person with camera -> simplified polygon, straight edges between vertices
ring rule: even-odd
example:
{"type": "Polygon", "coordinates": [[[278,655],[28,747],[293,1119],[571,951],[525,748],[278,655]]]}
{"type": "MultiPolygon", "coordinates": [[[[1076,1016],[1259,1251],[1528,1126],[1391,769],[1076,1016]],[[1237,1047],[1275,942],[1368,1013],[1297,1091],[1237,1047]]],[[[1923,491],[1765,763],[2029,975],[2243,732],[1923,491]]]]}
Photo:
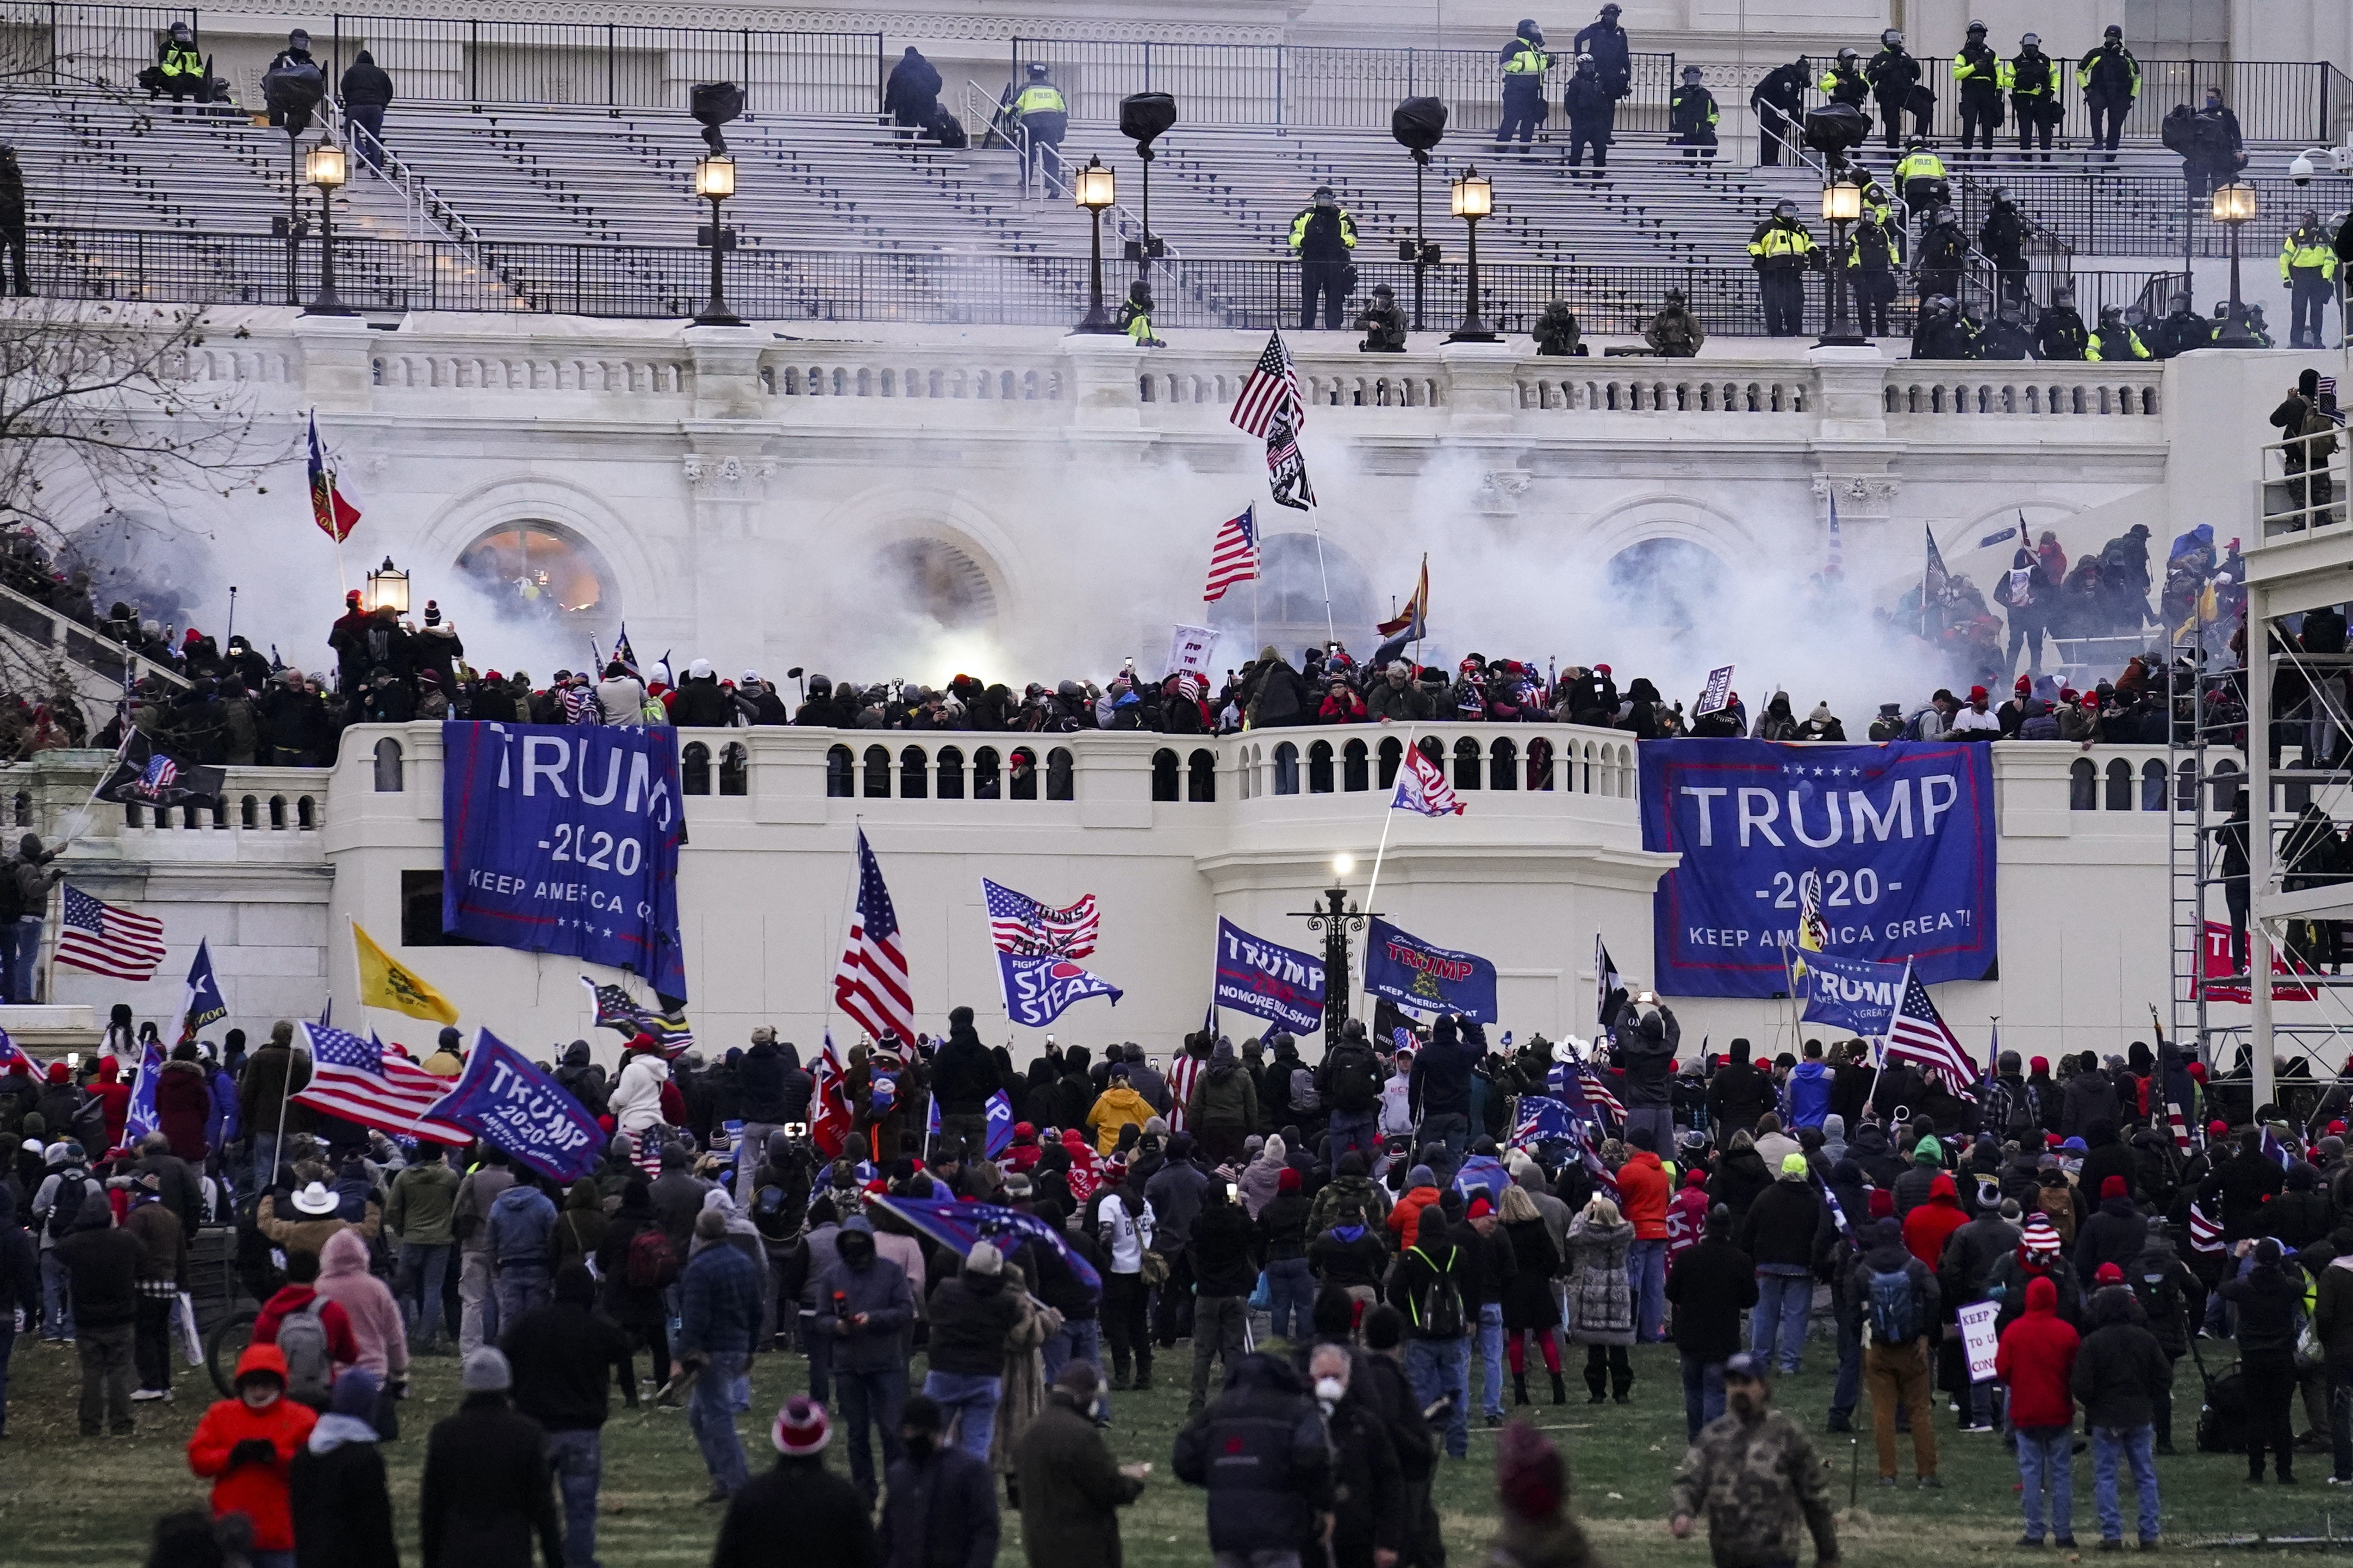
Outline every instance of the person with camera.
{"type": "Polygon", "coordinates": [[[1316,307],[1320,294],[1325,330],[1340,329],[1345,300],[1354,288],[1352,255],[1357,240],[1356,223],[1329,185],[1316,186],[1311,204],[1293,216],[1288,242],[1302,268],[1302,331],[1316,327],[1316,307]]]}
{"type": "Polygon", "coordinates": [[[2011,112],[2017,125],[2019,149],[2023,162],[2039,131],[2042,161],[2048,163],[2052,131],[2063,117],[2063,79],[2061,65],[2042,51],[2039,35],[2031,32],[2021,35],[2019,53],[2006,64],[2004,79],[2010,92],[2011,112]]]}
{"type": "Polygon", "coordinates": [[[2091,146],[2106,150],[2108,163],[2114,163],[2124,119],[2135,103],[2140,88],[2141,72],[2137,59],[2124,47],[2122,27],[2112,24],[2105,28],[2102,44],[2081,58],[2075,72],[2077,86],[2084,92],[2091,121],[2091,146]]]}
{"type": "Polygon", "coordinates": [[[1499,64],[1502,76],[1502,116],[1494,140],[1494,150],[1499,155],[1507,152],[1515,134],[1523,153],[1530,146],[1535,128],[1547,116],[1543,84],[1552,58],[1545,52],[1543,30],[1534,19],[1522,19],[1513,38],[1499,52],[1499,64]]]}
{"type": "Polygon", "coordinates": [[[1906,51],[1901,30],[1890,27],[1882,33],[1882,47],[1863,68],[1862,74],[1879,108],[1885,146],[1892,152],[1898,143],[1900,120],[1907,110],[1913,118],[1913,136],[1924,139],[1928,133],[1932,100],[1921,84],[1924,73],[1920,61],[1906,51]]]}
{"type": "Polygon", "coordinates": [[[1798,220],[1796,201],[1785,197],[1777,203],[1772,216],[1758,225],[1746,247],[1760,279],[1760,291],[1767,333],[1771,336],[1792,336],[1803,331],[1804,271],[1821,266],[1821,255],[1807,228],[1798,220]]]}

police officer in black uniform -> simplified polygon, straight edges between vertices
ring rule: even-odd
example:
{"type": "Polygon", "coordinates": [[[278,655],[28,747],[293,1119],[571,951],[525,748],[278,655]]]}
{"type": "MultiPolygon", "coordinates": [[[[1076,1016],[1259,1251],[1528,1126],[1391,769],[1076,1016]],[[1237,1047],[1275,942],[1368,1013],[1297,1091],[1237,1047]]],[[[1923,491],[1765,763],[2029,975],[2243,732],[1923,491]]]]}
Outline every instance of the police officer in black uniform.
{"type": "Polygon", "coordinates": [[[2004,303],[1993,321],[1985,326],[1977,342],[1978,357],[1987,360],[2023,361],[2033,357],[2033,336],[2023,324],[2020,307],[2014,303],[2004,303]]]}
{"type": "Polygon", "coordinates": [[[2053,128],[2063,119],[2064,81],[2063,66],[2042,51],[2039,35],[2031,32],[2021,35],[2019,53],[2008,63],[2007,74],[2011,112],[2017,123],[2021,154],[2028,153],[2038,132],[2043,163],[2048,163],[2053,128]]]}
{"type": "Polygon", "coordinates": [[[1993,263],[2000,279],[2001,298],[2004,302],[2019,303],[2028,297],[2028,265],[2021,249],[2028,236],[2028,225],[2007,193],[1998,190],[1993,193],[1988,216],[1980,226],[1978,247],[1993,263]]]}
{"type": "Polygon", "coordinates": [[[1915,137],[1926,137],[1930,133],[1929,103],[1921,86],[1924,72],[1918,60],[1905,48],[1901,30],[1891,28],[1883,31],[1881,49],[1870,61],[1862,72],[1881,110],[1885,146],[1892,151],[1898,145],[1900,119],[1907,110],[1912,113],[1915,137]]]}
{"type": "Polygon", "coordinates": [[[1295,215],[1289,241],[1301,264],[1303,290],[1301,329],[1314,329],[1318,295],[1323,299],[1325,329],[1337,330],[1341,324],[1352,254],[1357,237],[1353,218],[1338,203],[1332,186],[1316,187],[1311,205],[1295,215]]]}
{"type": "Polygon", "coordinates": [[[1757,115],[1759,132],[1759,165],[1778,165],[1785,142],[1794,146],[1798,139],[1804,109],[1804,94],[1810,80],[1810,64],[1807,57],[1800,55],[1794,63],[1781,66],[1767,73],[1752,90],[1750,103],[1757,115]]]}
{"type": "Polygon", "coordinates": [[[1547,116],[1543,80],[1552,60],[1545,51],[1543,30],[1534,19],[1521,19],[1513,39],[1499,51],[1499,66],[1503,76],[1502,116],[1495,138],[1495,152],[1504,153],[1515,135],[1524,151],[1529,146],[1535,127],[1547,116]]]}
{"type": "Polygon", "coordinates": [[[1981,21],[1971,21],[1967,30],[1967,40],[1953,60],[1952,73],[1958,89],[1963,158],[1967,158],[1975,136],[1981,132],[1984,150],[1990,159],[1994,133],[2002,120],[2001,87],[2008,71],[1987,42],[1988,26],[1981,21]]]}

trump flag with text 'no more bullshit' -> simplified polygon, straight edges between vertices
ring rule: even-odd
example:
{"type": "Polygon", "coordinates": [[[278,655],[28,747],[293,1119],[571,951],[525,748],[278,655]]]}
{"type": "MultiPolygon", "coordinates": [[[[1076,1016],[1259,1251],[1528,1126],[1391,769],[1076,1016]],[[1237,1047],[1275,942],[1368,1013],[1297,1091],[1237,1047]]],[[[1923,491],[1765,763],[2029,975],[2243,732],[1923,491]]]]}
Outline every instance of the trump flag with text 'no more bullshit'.
{"type": "Polygon", "coordinates": [[[676,731],[666,728],[521,725],[455,721],[444,724],[444,930],[484,943],[571,955],[632,971],[670,999],[686,999],[676,884],[682,821],[676,731]]]}

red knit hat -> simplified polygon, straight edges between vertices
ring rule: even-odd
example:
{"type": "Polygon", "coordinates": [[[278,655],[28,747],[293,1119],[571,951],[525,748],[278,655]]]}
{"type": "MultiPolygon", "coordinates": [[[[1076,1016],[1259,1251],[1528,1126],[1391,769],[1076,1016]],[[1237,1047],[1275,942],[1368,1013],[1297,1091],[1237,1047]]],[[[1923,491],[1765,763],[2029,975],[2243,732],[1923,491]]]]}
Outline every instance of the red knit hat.
{"type": "Polygon", "coordinates": [[[2218,1138],[2227,1136],[2229,1130],[2227,1123],[2218,1119],[2209,1122],[2206,1130],[2210,1137],[2218,1138]]]}
{"type": "Polygon", "coordinates": [[[2030,1058],[2030,1068],[2031,1073],[2037,1075],[2047,1074],[2050,1070],[2047,1058],[2036,1056],[2030,1058]]]}
{"type": "Polygon", "coordinates": [[[2128,1196],[2128,1186],[2122,1175],[2111,1174],[2103,1179],[2099,1194],[2102,1200],[2128,1196]]]}
{"type": "Polygon", "coordinates": [[[1894,1210],[1893,1193],[1886,1189],[1873,1189],[1868,1199],[1870,1216],[1875,1220],[1894,1217],[1894,1210]]]}
{"type": "Polygon", "coordinates": [[[1286,1166],[1278,1174],[1278,1192],[1282,1193],[1293,1193],[1299,1191],[1302,1185],[1301,1174],[1297,1169],[1286,1166]]]}
{"type": "Polygon", "coordinates": [[[788,1457],[808,1457],[818,1454],[827,1446],[830,1436],[829,1419],[825,1406],[802,1396],[793,1396],[780,1409],[772,1428],[772,1442],[779,1453],[788,1457]]]}

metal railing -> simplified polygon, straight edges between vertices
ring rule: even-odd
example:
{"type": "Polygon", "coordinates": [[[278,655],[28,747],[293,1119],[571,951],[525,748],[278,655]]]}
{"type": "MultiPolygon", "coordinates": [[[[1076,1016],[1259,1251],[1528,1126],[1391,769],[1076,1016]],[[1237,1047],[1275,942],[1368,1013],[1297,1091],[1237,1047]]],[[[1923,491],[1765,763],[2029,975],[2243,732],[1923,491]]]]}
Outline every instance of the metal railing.
{"type": "MultiPolygon", "coordinates": [[[[2033,220],[2078,255],[2181,257],[2184,247],[2183,223],[2189,223],[2190,247],[2197,256],[2227,257],[2231,244],[2228,228],[2211,220],[2207,198],[2189,198],[2184,179],[2166,176],[2112,176],[2091,180],[2004,174],[1989,182],[2007,188],[2033,220]]],[[[2258,217],[2241,234],[2242,257],[2268,267],[2284,234],[2295,227],[2303,210],[2316,210],[2333,233],[2353,191],[2345,181],[2326,176],[2303,188],[2285,178],[2253,178],[2242,182],[2256,187],[2258,217]]]]}
{"type": "MultiPolygon", "coordinates": [[[[2327,61],[2218,61],[2141,59],[2141,90],[2124,120],[2125,137],[2157,139],[2165,114],[2177,104],[2201,105],[2208,87],[2219,87],[2249,140],[2317,142],[2335,141],[2339,123],[2353,105],[2353,81],[2327,61]]],[[[1961,133],[1960,94],[1951,79],[1952,54],[1923,57],[1924,82],[1936,100],[1930,121],[1932,135],[1941,142],[1957,142],[1961,133]]],[[[2075,86],[2074,74],[2082,51],[2056,58],[2064,73],[2063,118],[2053,129],[2053,137],[2086,137],[2091,127],[2084,92],[2075,86]]],[[[2015,146],[2017,129],[2007,93],[2002,97],[2003,125],[1995,134],[2002,145],[2015,146]]],[[[1902,124],[1908,133],[1913,121],[1907,113],[1902,124]]],[[[2005,62],[2016,53],[2014,49],[2002,53],[2005,62]]],[[[1876,119],[1876,103],[1868,107],[1876,119]]]]}
{"type": "Polygon", "coordinates": [[[17,88],[92,85],[118,90],[130,89],[140,70],[155,62],[161,43],[175,21],[195,25],[197,14],[194,8],[31,4],[13,0],[0,5],[0,76],[17,88]]]}
{"type": "MultiPolygon", "coordinates": [[[[1179,123],[1386,129],[1397,102],[1410,96],[1437,96],[1450,105],[1450,129],[1460,134],[1491,127],[1497,117],[1502,80],[1496,50],[1346,47],[1275,44],[1158,44],[1102,39],[1016,38],[1011,47],[1011,79],[1020,81],[1029,63],[1044,62],[1076,121],[1116,121],[1120,99],[1142,91],[1168,91],[1178,99],[1179,123]]],[[[1673,53],[1634,53],[1630,96],[1618,104],[1615,126],[1620,132],[1664,131],[1677,76],[1673,53]]],[[[1545,82],[1555,122],[1560,122],[1559,94],[1569,75],[1565,41],[1545,82]]]]}
{"type": "Polygon", "coordinates": [[[402,100],[487,105],[526,104],[685,110],[694,84],[731,80],[744,87],[746,110],[753,113],[869,113],[880,110],[883,82],[882,34],[656,26],[614,24],[397,17],[336,14],[322,54],[332,84],[363,47],[395,79],[402,100]]]}

